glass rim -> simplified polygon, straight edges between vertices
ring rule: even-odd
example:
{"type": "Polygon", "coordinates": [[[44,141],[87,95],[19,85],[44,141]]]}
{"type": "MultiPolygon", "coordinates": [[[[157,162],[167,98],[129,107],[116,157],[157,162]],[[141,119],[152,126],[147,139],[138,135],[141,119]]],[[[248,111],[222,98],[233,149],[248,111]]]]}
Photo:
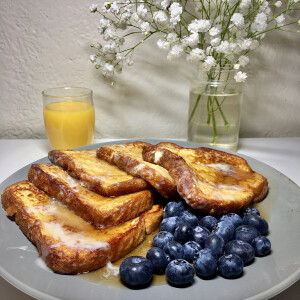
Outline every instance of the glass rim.
{"type": "Polygon", "coordinates": [[[74,98],[85,97],[91,95],[92,95],[93,91],[91,89],[83,87],[63,86],[62,87],[58,87],[46,89],[42,91],[42,96],[57,98],[74,98]],[[55,91],[56,90],[79,90],[83,91],[83,92],[69,96],[70,95],[56,95],[53,93],[52,95],[51,91],[55,91]]]}

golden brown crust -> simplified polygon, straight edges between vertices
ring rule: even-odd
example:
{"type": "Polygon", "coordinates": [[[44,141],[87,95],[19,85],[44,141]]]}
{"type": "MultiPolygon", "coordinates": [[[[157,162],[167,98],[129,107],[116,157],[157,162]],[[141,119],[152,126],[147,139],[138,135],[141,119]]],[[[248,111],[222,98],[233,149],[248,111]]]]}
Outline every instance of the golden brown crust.
{"type": "Polygon", "coordinates": [[[96,157],[96,150],[68,150],[64,151],[58,150],[53,150],[49,152],[48,157],[51,162],[65,169],[71,176],[84,182],[92,190],[104,196],[117,196],[137,192],[149,188],[149,184],[140,178],[131,176],[112,165],[96,157]]]}
{"type": "Polygon", "coordinates": [[[154,203],[154,192],[147,190],[115,197],[114,198],[102,196],[89,190],[67,174],[64,170],[57,166],[49,164],[33,164],[29,170],[28,175],[29,180],[37,187],[45,192],[50,196],[55,198],[65,204],[79,216],[88,222],[92,223],[95,227],[100,228],[118,225],[136,217],[141,213],[151,208],[154,203]]]}
{"type": "Polygon", "coordinates": [[[97,150],[97,154],[98,158],[102,159],[110,163],[115,165],[122,170],[134,176],[137,176],[143,179],[152,185],[163,197],[168,198],[174,198],[178,196],[175,183],[171,176],[169,175],[168,171],[161,167],[151,163],[144,161],[142,154],[143,148],[152,145],[144,142],[133,142],[131,143],[127,143],[115,145],[110,145],[101,147],[97,150]]]}
{"type": "Polygon", "coordinates": [[[187,148],[177,147],[169,143],[167,144],[159,144],[159,146],[149,146],[144,148],[143,153],[144,159],[152,163],[156,163],[167,169],[177,185],[178,192],[185,201],[192,207],[201,211],[213,214],[217,214],[237,211],[247,206],[258,199],[262,199],[265,195],[267,188],[267,181],[265,177],[253,171],[245,160],[237,156],[222,151],[206,148],[187,148]]]}
{"type": "Polygon", "coordinates": [[[119,259],[135,248],[136,246],[144,240],[147,229],[145,224],[147,219],[152,218],[153,224],[158,224],[162,214],[162,206],[154,205],[152,209],[138,217],[134,219],[117,226],[105,229],[96,229],[63,206],[59,205],[56,201],[52,200],[43,192],[39,190],[29,181],[23,181],[7,187],[2,195],[2,204],[4,208],[10,216],[14,216],[16,222],[25,235],[37,246],[39,254],[44,260],[49,268],[58,273],[67,274],[75,274],[94,270],[103,266],[109,261],[113,262],[119,259]],[[157,218],[153,217],[156,213],[157,218]]]}

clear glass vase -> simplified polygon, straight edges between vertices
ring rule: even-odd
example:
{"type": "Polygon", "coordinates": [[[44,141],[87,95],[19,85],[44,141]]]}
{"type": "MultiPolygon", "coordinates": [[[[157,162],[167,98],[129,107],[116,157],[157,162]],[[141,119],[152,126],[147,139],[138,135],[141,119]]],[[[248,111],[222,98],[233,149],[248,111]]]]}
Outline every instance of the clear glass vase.
{"type": "Polygon", "coordinates": [[[188,129],[188,141],[194,142],[227,149],[233,151],[237,150],[240,125],[240,120],[243,97],[243,83],[237,81],[233,78],[236,72],[231,65],[227,65],[213,67],[208,71],[201,66],[198,69],[197,75],[191,82],[189,102],[188,129]]]}

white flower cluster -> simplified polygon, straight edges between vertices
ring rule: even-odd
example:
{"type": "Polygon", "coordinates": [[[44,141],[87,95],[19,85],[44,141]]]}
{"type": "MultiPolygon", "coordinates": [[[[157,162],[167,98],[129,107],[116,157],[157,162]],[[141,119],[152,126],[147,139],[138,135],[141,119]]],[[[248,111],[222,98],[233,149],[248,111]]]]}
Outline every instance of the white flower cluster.
{"type": "MultiPolygon", "coordinates": [[[[218,1],[208,0],[204,1],[198,0],[193,1],[193,5],[186,5],[186,2],[175,0],[122,0],[118,1],[106,2],[100,9],[95,3],[90,6],[90,13],[99,13],[100,17],[98,30],[102,38],[102,44],[92,45],[98,53],[90,55],[90,59],[97,69],[101,69],[104,75],[113,75],[115,71],[120,72],[125,64],[132,65],[132,56],[135,49],[153,35],[158,35],[157,44],[159,48],[167,51],[167,59],[171,60],[185,55],[187,60],[202,63],[203,67],[209,71],[211,67],[223,64],[224,62],[233,64],[236,71],[247,65],[249,61],[247,53],[257,48],[266,34],[271,31],[291,24],[285,24],[285,15],[290,12],[299,9],[299,0],[288,0],[284,5],[282,1],[270,0],[224,0],[218,1]],[[140,39],[132,45],[127,45],[127,40],[131,41],[131,35],[140,35],[140,39]],[[206,9],[209,4],[210,10],[206,9]]],[[[238,70],[234,79],[239,82],[244,81],[248,75],[238,70]]],[[[299,24],[300,20],[296,20],[293,24],[299,24]]]]}

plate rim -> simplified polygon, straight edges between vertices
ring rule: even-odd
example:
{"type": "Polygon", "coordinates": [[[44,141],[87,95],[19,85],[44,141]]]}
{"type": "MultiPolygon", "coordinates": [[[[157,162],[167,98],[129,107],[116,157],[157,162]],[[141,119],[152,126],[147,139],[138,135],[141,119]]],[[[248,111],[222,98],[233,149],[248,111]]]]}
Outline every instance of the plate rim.
{"type": "MultiPolygon", "coordinates": [[[[188,145],[194,145],[190,148],[199,147],[204,147],[218,150],[233,154],[241,157],[247,160],[249,164],[248,159],[256,162],[256,163],[264,165],[270,168],[275,172],[283,176],[288,179],[290,183],[295,185],[299,190],[299,186],[292,180],[284,174],[279,171],[273,167],[267,164],[249,156],[225,149],[200,144],[182,140],[162,139],[118,139],[109,141],[92,144],[75,148],[72,150],[96,149],[99,147],[107,145],[125,143],[136,141],[142,141],[155,144],[162,141],[188,145]]],[[[18,279],[12,275],[0,265],[0,276],[9,283],[19,290],[32,297],[40,299],[53,300],[59,300],[60,298],[55,297],[50,294],[42,292],[34,288],[29,285],[25,284],[18,279]]],[[[267,297],[273,297],[277,295],[285,290],[297,282],[300,278],[300,265],[297,270],[278,284],[272,287],[267,290],[246,298],[245,299],[249,300],[260,299],[264,299],[267,297]]],[[[26,165],[19,169],[15,172],[9,176],[0,183],[0,191],[6,187],[5,183],[15,177],[17,173],[22,172],[20,171],[28,170],[31,165],[40,161],[46,160],[49,158],[45,156],[26,165]]],[[[26,236],[24,237],[31,243],[26,236]]]]}

